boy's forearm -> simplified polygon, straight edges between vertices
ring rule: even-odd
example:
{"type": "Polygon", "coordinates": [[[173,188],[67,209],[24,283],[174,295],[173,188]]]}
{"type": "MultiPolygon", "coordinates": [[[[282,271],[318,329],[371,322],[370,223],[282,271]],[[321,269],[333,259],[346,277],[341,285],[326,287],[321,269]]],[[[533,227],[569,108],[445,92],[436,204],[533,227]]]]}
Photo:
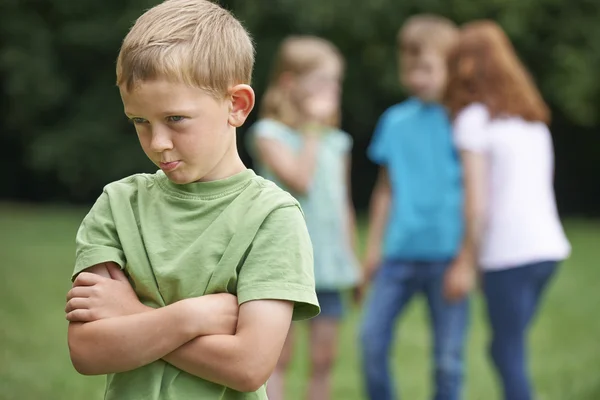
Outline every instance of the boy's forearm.
{"type": "Polygon", "coordinates": [[[379,254],[381,250],[383,235],[387,224],[387,220],[391,203],[391,192],[389,189],[378,184],[371,200],[369,219],[369,226],[367,240],[367,250],[366,248],[367,257],[371,257],[375,254],[379,254]]]}
{"type": "Polygon", "coordinates": [[[460,252],[458,257],[470,261],[475,267],[480,238],[483,230],[483,218],[479,215],[470,215],[467,213],[465,220],[465,233],[460,252]]]}
{"type": "Polygon", "coordinates": [[[198,337],[180,347],[162,359],[182,370],[199,377],[231,388],[241,392],[252,392],[258,390],[267,380],[272,373],[282,350],[291,322],[294,304],[288,301],[270,300],[258,300],[241,304],[237,329],[235,335],[214,335],[198,337]]]}
{"type": "Polygon", "coordinates": [[[194,338],[198,334],[190,325],[182,301],[165,307],[137,314],[105,319],[84,323],[70,323],[68,330],[68,339],[71,359],[77,371],[86,375],[93,375],[122,372],[141,367],[157,360],[194,338]]]}
{"type": "Polygon", "coordinates": [[[244,355],[244,350],[239,337],[232,335],[212,335],[208,336],[200,336],[178,348],[169,354],[163,357],[164,360],[176,367],[195,376],[241,391],[253,391],[259,388],[254,387],[249,374],[253,366],[246,365],[248,360],[244,355]]]}

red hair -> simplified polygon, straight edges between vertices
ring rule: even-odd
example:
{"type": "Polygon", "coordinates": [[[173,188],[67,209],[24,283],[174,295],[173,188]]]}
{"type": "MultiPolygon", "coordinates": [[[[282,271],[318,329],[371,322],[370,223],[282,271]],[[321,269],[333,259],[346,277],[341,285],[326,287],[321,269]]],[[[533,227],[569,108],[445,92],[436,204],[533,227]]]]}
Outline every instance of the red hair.
{"type": "Polygon", "coordinates": [[[449,57],[448,68],[448,83],[444,102],[450,110],[451,115],[455,116],[465,107],[472,103],[478,102],[486,105],[492,117],[504,115],[518,116],[528,121],[538,121],[548,124],[550,120],[550,111],[526,69],[518,57],[510,41],[502,29],[495,22],[483,20],[467,24],[461,30],[459,43],[449,57]]]}

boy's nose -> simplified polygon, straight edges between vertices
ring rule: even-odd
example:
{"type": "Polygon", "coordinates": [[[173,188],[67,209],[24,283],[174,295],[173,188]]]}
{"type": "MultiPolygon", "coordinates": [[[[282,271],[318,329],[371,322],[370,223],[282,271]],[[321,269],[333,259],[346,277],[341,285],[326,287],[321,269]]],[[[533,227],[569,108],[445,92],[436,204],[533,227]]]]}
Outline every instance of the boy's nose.
{"type": "Polygon", "coordinates": [[[169,134],[163,130],[159,129],[155,129],[152,134],[152,139],[150,145],[152,151],[159,153],[173,148],[173,144],[171,138],[169,134]]]}

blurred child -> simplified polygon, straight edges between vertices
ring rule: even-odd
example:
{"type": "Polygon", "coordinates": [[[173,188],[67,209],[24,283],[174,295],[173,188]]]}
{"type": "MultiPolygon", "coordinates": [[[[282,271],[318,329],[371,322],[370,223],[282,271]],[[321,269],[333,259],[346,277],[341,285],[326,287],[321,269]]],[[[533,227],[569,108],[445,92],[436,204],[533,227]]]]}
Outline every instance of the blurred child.
{"type": "Polygon", "coordinates": [[[143,151],[160,170],[153,174],[137,174],[107,185],[79,228],[73,287],[68,294],[67,311],[69,348],[73,365],[82,374],[108,374],[105,399],[267,399],[264,385],[276,365],[292,320],[313,317],[319,312],[314,286],[312,247],[298,201],[244,166],[236,149],[236,128],[243,124],[254,105],[254,92],[249,85],[255,54],[249,34],[232,15],[212,2],[200,0],[168,0],[148,10],[138,19],[123,42],[117,62],[117,81],[126,114],[134,125],[143,151]]]}
{"type": "Polygon", "coordinates": [[[373,280],[361,329],[362,359],[368,395],[373,400],[390,400],[395,398],[393,384],[389,370],[390,351],[397,319],[415,294],[422,293],[427,299],[433,332],[434,398],[438,400],[452,400],[461,398],[463,367],[463,346],[468,323],[468,293],[474,282],[474,269],[459,261],[459,250],[463,235],[461,174],[459,160],[452,142],[451,125],[444,107],[439,104],[445,89],[447,56],[459,37],[455,24],[444,18],[427,14],[411,17],[400,30],[398,38],[401,81],[413,97],[388,109],[381,117],[368,151],[369,158],[381,167],[371,202],[365,266],[366,281],[373,280]]]}
{"type": "MultiPolygon", "coordinates": [[[[330,395],[332,367],[336,356],[339,323],[344,314],[343,291],[357,285],[359,269],[353,250],[355,235],[354,211],[350,196],[350,163],[351,137],[339,129],[341,84],[344,64],[341,54],[330,42],[316,37],[298,36],[284,39],[275,62],[274,70],[261,107],[261,118],[251,129],[249,146],[260,174],[274,181],[297,197],[303,209],[314,250],[316,288],[321,314],[310,322],[311,375],[308,396],[312,400],[328,399],[330,395]]],[[[281,400],[284,395],[284,375],[291,358],[294,335],[290,332],[278,364],[268,384],[267,391],[271,400],[281,400]]]]}
{"type": "Polygon", "coordinates": [[[465,175],[466,221],[465,261],[478,264],[484,271],[483,284],[492,333],[490,353],[504,386],[504,398],[508,400],[529,400],[533,398],[527,371],[527,332],[539,304],[541,297],[559,262],[570,254],[570,246],[564,234],[556,209],[553,185],[554,170],[552,141],[548,126],[551,113],[502,29],[492,21],[478,21],[466,25],[462,30],[459,45],[449,62],[449,83],[446,102],[454,117],[455,140],[460,150],[465,175]]]}

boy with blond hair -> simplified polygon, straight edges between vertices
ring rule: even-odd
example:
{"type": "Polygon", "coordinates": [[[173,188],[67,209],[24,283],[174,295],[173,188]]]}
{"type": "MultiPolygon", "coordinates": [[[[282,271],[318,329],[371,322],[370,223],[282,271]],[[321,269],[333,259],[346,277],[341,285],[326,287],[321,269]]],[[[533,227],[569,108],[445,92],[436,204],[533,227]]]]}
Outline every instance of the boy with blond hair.
{"type": "Polygon", "coordinates": [[[319,311],[314,285],[312,248],[303,216],[296,199],[243,166],[236,147],[236,128],[243,124],[254,105],[254,92],[249,85],[255,54],[249,34],[233,16],[212,2],[201,0],[167,0],[142,14],[125,38],[117,62],[117,81],[126,114],[135,127],[143,151],[160,169],[155,174],[137,174],[107,185],[78,230],[74,283],[67,296],[68,340],[72,363],[81,374],[108,374],[105,399],[267,399],[264,384],[275,366],[292,320],[314,317],[319,311]]]}
{"type": "Polygon", "coordinates": [[[461,397],[463,345],[468,319],[467,294],[473,284],[474,272],[470,265],[461,261],[458,255],[463,233],[461,174],[459,160],[452,143],[451,125],[445,110],[439,103],[445,91],[447,57],[457,41],[458,31],[454,24],[445,18],[431,15],[418,15],[409,19],[399,32],[398,39],[401,81],[413,97],[390,108],[381,116],[368,151],[369,158],[381,167],[372,197],[365,263],[365,280],[373,282],[361,329],[362,353],[367,392],[372,400],[392,400],[395,396],[389,369],[390,350],[396,321],[414,294],[421,293],[427,298],[433,329],[435,400],[457,400],[461,397]]]}

